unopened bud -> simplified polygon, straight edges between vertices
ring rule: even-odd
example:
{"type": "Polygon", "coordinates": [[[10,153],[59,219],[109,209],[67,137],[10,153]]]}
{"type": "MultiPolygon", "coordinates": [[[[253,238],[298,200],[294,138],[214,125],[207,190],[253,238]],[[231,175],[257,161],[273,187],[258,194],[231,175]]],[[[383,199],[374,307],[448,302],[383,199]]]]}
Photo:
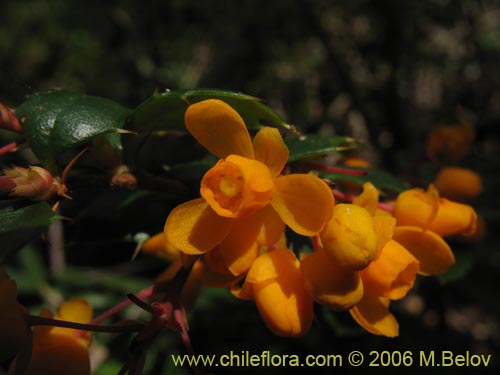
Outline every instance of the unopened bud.
{"type": "Polygon", "coordinates": [[[10,169],[4,169],[4,173],[6,178],[6,186],[11,186],[11,193],[13,196],[24,197],[36,200],[48,200],[57,195],[66,196],[66,186],[60,182],[47,170],[41,167],[36,166],[32,166],[25,168],[14,166],[10,169]]]}

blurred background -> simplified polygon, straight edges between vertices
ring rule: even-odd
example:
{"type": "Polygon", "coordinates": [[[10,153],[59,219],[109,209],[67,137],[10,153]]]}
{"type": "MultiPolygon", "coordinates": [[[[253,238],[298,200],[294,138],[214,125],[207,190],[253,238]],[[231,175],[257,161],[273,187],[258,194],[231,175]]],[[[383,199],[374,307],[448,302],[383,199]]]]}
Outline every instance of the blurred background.
{"type": "MultiPolygon", "coordinates": [[[[300,339],[279,339],[268,333],[251,303],[237,301],[223,291],[206,291],[190,316],[192,338],[196,352],[213,354],[241,350],[315,354],[344,353],[355,349],[367,353],[372,350],[446,350],[494,355],[489,369],[453,368],[451,373],[491,373],[500,368],[500,256],[498,226],[500,221],[498,196],[500,97],[500,1],[490,0],[423,0],[419,1],[369,0],[330,1],[326,0],[152,1],[1,0],[0,5],[0,101],[15,108],[28,94],[56,87],[109,98],[133,109],[155,91],[191,88],[211,88],[226,89],[260,97],[287,121],[307,133],[350,135],[367,141],[361,154],[372,163],[419,187],[428,185],[440,164],[425,154],[429,135],[438,126],[469,124],[474,130],[470,153],[454,163],[473,169],[483,176],[483,193],[470,201],[486,224],[486,234],[477,242],[454,240],[451,244],[457,255],[457,265],[447,277],[421,279],[412,294],[392,308],[401,325],[400,337],[393,340],[369,335],[354,325],[347,314],[318,310],[317,321],[309,335],[300,339]]],[[[70,246],[69,259],[82,266],[111,265],[127,276],[127,286],[147,284],[147,275],[123,261],[130,258],[130,250],[119,253],[112,238],[123,237],[129,229],[120,220],[137,212],[111,212],[105,219],[102,211],[86,212],[88,222],[69,231],[69,240],[81,241],[78,231],[93,233],[85,245],[70,246]]],[[[163,340],[154,356],[151,372],[168,367],[165,354],[181,348],[176,338],[163,340]]],[[[142,229],[163,226],[161,219],[170,208],[145,212],[142,229]]],[[[36,251],[31,252],[21,261],[33,276],[36,251]]],[[[126,349],[126,342],[118,342],[109,356],[119,363],[119,349],[126,349]]],[[[101,275],[101,279],[117,291],[126,284],[101,275]]],[[[97,306],[110,302],[96,291],[92,295],[97,306]]],[[[97,375],[113,374],[111,359],[97,375]]],[[[24,292],[30,296],[30,285],[38,280],[26,281],[24,292]]],[[[66,292],[85,290],[76,282],[66,292]]],[[[46,274],[43,278],[62,286],[62,279],[52,280],[46,274]]],[[[243,374],[253,369],[239,369],[243,374]]],[[[425,369],[432,373],[441,369],[425,369]]]]}

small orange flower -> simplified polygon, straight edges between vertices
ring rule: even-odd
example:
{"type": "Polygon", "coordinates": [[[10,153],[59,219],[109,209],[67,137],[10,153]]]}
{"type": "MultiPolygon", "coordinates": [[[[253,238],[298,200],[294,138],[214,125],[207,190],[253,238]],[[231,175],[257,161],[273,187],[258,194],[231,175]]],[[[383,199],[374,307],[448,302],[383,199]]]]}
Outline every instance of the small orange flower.
{"type": "Polygon", "coordinates": [[[445,198],[440,198],[436,189],[431,184],[427,192],[422,189],[416,188],[405,191],[398,196],[395,205],[394,215],[397,220],[397,224],[394,234],[394,239],[400,243],[420,261],[420,273],[427,275],[439,274],[447,271],[454,263],[455,259],[450,247],[442,237],[458,234],[469,234],[475,232],[477,220],[477,215],[471,206],[450,201],[445,198]]]}
{"type": "Polygon", "coordinates": [[[189,106],[185,115],[186,127],[196,140],[212,153],[220,158],[217,164],[206,173],[201,182],[200,193],[201,197],[180,205],[171,212],[166,221],[165,232],[168,242],[185,254],[206,254],[207,263],[217,268],[217,272],[237,276],[241,275],[248,270],[258,255],[258,249],[262,246],[272,246],[281,238],[285,224],[301,235],[312,236],[319,232],[331,215],[334,200],[331,191],[325,182],[310,174],[280,175],[288,159],[289,152],[277,129],[268,127],[261,128],[252,142],[246,126],[239,114],[227,104],[219,100],[209,99],[189,106]]]}
{"type": "Polygon", "coordinates": [[[299,261],[289,249],[282,248],[280,249],[272,250],[258,257],[253,263],[247,275],[245,283],[239,296],[243,298],[243,293],[248,298],[253,298],[262,318],[270,330],[279,336],[294,337],[307,333],[313,321],[313,300],[305,291],[301,274],[299,261]]]}
{"type": "MultiPolygon", "coordinates": [[[[42,326],[38,326],[34,328],[33,345],[33,350],[27,370],[25,375],[38,375],[42,374],[61,375],[73,374],[78,375],[90,375],[90,363],[88,349],[91,342],[91,336],[88,332],[81,336],[75,329],[58,327],[42,326]]],[[[43,310],[41,315],[45,317],[58,319],[80,323],[88,323],[92,317],[92,308],[86,300],[82,299],[73,299],[62,304],[59,308],[55,316],[48,310],[43,310]]],[[[16,361],[14,361],[9,370],[9,374],[15,374],[16,361]]]]}
{"type": "Polygon", "coordinates": [[[0,267],[0,304],[1,308],[0,313],[0,363],[17,354],[23,346],[27,344],[29,333],[29,328],[23,316],[25,312],[17,300],[17,286],[15,282],[9,278],[4,269],[0,267]]]}

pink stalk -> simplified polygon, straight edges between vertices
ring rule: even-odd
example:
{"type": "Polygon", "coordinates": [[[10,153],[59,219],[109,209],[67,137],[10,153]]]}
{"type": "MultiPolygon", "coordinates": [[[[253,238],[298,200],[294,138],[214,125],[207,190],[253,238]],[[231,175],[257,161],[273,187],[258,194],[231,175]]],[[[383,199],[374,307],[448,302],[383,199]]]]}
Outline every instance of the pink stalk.
{"type": "Polygon", "coordinates": [[[367,174],[366,170],[361,170],[352,168],[335,166],[331,166],[319,165],[320,166],[315,166],[315,168],[326,172],[337,173],[346,175],[359,176],[363,176],[367,174]]]}
{"type": "MultiPolygon", "coordinates": [[[[127,298],[121,302],[116,305],[112,307],[95,318],[89,324],[99,324],[106,320],[115,314],[134,303],[131,299],[127,298]]],[[[139,292],[135,296],[142,298],[147,298],[152,295],[153,291],[153,285],[139,292]]]]}
{"type": "MultiPolygon", "coordinates": [[[[349,202],[353,202],[356,197],[356,195],[351,194],[347,194],[336,189],[332,189],[332,191],[335,197],[342,200],[349,202]]],[[[381,209],[390,212],[394,211],[394,204],[390,203],[380,202],[378,202],[377,206],[381,209]]]]}

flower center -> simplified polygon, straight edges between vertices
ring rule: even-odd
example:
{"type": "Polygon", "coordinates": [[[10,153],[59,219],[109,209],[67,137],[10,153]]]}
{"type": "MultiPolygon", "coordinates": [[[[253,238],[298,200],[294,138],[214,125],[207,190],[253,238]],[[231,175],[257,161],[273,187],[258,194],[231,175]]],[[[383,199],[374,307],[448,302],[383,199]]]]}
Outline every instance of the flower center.
{"type": "Polygon", "coordinates": [[[242,185],[242,177],[237,175],[236,179],[234,176],[229,176],[223,175],[219,183],[219,188],[220,190],[226,197],[231,198],[235,196],[241,191],[242,185]]]}
{"type": "Polygon", "coordinates": [[[268,167],[258,161],[231,154],[228,158],[221,160],[212,168],[206,173],[202,180],[200,191],[202,196],[216,213],[221,216],[234,218],[248,215],[257,211],[271,202],[273,183],[268,167]]]}

